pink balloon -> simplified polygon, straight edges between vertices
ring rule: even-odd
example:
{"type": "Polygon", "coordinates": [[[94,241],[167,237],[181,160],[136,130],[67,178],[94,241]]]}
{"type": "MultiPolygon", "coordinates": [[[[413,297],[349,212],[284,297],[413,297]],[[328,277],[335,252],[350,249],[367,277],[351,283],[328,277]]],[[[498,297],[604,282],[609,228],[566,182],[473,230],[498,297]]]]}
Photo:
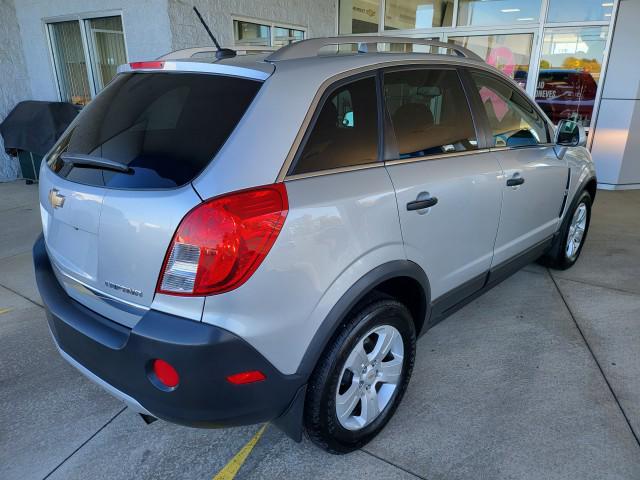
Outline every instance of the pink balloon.
{"type": "Polygon", "coordinates": [[[504,60],[504,64],[502,68],[502,72],[509,76],[513,76],[516,64],[514,55],[511,49],[505,46],[502,46],[491,49],[488,56],[487,61],[490,65],[497,67],[500,59],[504,60]]]}

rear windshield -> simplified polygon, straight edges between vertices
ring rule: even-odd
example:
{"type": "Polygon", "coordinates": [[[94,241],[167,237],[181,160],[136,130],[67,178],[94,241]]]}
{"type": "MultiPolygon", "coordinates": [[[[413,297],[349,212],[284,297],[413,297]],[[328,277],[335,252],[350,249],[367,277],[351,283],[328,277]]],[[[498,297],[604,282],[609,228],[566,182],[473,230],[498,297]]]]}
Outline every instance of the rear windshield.
{"type": "Polygon", "coordinates": [[[177,187],[189,182],[211,161],[238,123],[261,86],[261,81],[206,74],[180,73],[134,73],[120,75],[99,95],[81,111],[74,128],[68,132],[48,161],[50,166],[58,175],[71,181],[90,185],[130,189],[177,187]],[[103,163],[116,162],[127,167],[124,172],[108,167],[95,167],[86,162],[87,155],[103,163]],[[84,155],[85,161],[73,161],[73,154],[84,155]]]}

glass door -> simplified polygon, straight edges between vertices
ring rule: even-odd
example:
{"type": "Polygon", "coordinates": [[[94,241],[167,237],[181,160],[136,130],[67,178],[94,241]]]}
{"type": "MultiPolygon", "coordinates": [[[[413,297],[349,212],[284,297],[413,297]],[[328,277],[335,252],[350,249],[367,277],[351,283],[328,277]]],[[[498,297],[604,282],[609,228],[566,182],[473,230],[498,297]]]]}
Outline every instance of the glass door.
{"type": "Polygon", "coordinates": [[[91,99],[91,91],[89,83],[84,47],[80,27],[78,21],[65,21],[49,24],[48,26],[51,48],[61,101],[68,102],[78,105],[86,105],[91,99]]]}
{"type": "Polygon", "coordinates": [[[122,21],[120,16],[113,16],[111,17],[93,18],[86,20],[87,37],[89,45],[90,57],[92,65],[94,86],[96,92],[101,91],[111,80],[116,75],[118,66],[127,62],[127,58],[122,21]]]}

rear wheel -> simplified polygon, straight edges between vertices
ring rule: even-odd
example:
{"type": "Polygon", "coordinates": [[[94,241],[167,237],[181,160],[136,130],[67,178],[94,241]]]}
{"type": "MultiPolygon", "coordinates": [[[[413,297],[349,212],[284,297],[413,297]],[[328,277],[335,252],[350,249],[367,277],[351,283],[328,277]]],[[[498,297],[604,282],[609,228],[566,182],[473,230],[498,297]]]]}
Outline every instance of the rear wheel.
{"type": "Polygon", "coordinates": [[[588,231],[591,215],[592,200],[588,192],[584,191],[580,195],[572,210],[566,214],[560,233],[550,251],[542,260],[543,264],[552,268],[562,270],[570,268],[578,259],[584,245],[588,231]]]}
{"type": "Polygon", "coordinates": [[[336,337],[327,348],[309,382],[305,406],[305,425],[308,436],[320,447],[333,453],[346,453],[361,447],[373,438],[386,424],[395,411],[406,389],[414,363],[416,337],[414,325],[410,314],[405,306],[393,299],[382,299],[360,308],[349,317],[336,337]]]}

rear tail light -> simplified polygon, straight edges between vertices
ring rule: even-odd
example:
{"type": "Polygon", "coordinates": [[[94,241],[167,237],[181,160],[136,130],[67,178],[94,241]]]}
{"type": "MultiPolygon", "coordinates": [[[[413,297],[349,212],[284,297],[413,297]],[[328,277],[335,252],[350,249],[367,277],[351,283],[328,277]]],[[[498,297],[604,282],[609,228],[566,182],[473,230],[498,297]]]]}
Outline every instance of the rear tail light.
{"type": "Polygon", "coordinates": [[[165,294],[189,296],[217,294],[227,292],[240,286],[250,278],[269,252],[283,226],[288,210],[288,203],[286,189],[283,183],[227,194],[208,201],[191,210],[180,223],[167,253],[158,283],[157,292],[165,294]]]}

